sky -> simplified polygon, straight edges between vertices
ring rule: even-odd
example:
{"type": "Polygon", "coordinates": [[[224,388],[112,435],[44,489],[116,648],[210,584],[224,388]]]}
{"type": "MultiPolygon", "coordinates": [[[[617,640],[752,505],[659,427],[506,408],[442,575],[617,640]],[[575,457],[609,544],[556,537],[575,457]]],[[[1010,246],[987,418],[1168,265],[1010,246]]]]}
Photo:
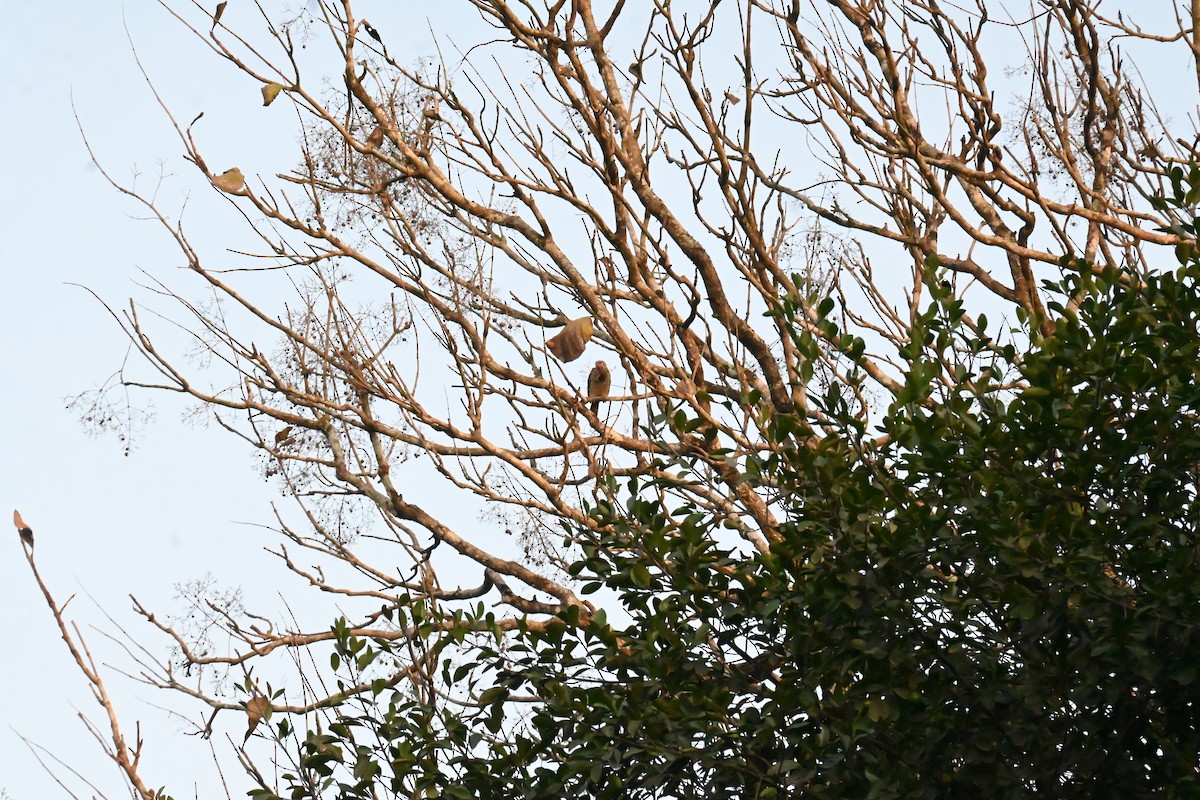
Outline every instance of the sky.
{"type": "MultiPolygon", "coordinates": [[[[161,227],[110,186],[90,158],[82,135],[111,175],[147,187],[162,178],[159,196],[169,212],[187,208],[183,219],[201,246],[218,250],[233,212],[181,157],[183,149],[137,67],[134,50],[184,125],[203,110],[207,117],[195,130],[214,168],[253,163],[264,174],[288,168],[293,151],[286,104],[263,109],[255,87],[233,80],[234,69],[218,62],[155,1],[74,4],[8,3],[0,30],[0,103],[8,123],[0,127],[0,151],[6,179],[0,189],[5,285],[0,295],[0,413],[9,425],[0,466],[0,625],[6,633],[0,665],[0,788],[15,800],[68,796],[38,761],[62,760],[53,770],[82,796],[94,794],[69,774],[75,769],[111,797],[123,796],[120,781],[77,716],[80,711],[101,722],[100,710],[71,662],[34,583],[15,535],[3,536],[9,508],[18,508],[37,534],[37,565],[61,603],[74,596],[68,611],[103,664],[129,738],[140,719],[146,746],[144,773],[152,783],[168,782],[176,798],[220,796],[212,769],[195,762],[196,742],[181,735],[186,726],[159,707],[164,698],[119,673],[133,669],[130,657],[110,635],[123,628],[141,642],[157,643],[129,607],[131,593],[151,608],[170,610],[178,583],[210,575],[269,605],[287,584],[256,580],[274,562],[262,552],[279,489],[262,481],[243,442],[186,421],[187,407],[160,395],[153,398],[155,416],[128,455],[114,436],[92,437],[66,406],[69,398],[109,381],[128,353],[128,344],[98,296],[119,312],[132,294],[145,298],[147,275],[172,276],[181,259],[161,227]]],[[[391,53],[430,53],[431,29],[450,30],[478,18],[454,19],[420,5],[434,20],[388,20],[394,0],[358,4],[386,36],[391,53]]],[[[250,7],[232,0],[225,20],[234,27],[250,7]]],[[[233,796],[243,796],[241,775],[229,775],[233,796]]],[[[1195,113],[1191,91],[1177,113],[1195,113]]]]}
{"type": "MultiPolygon", "coordinates": [[[[179,735],[187,727],[158,707],[168,699],[118,673],[133,668],[132,660],[109,635],[123,628],[139,641],[163,648],[131,610],[130,594],[159,611],[175,608],[175,584],[209,575],[276,608],[284,583],[261,586],[254,578],[273,565],[261,548],[270,543],[271,503],[283,501],[276,486],[263,482],[244,443],[185,421],[187,407],[161,395],[153,398],[154,417],[128,456],[115,436],[90,437],[66,401],[110,380],[128,353],[127,343],[98,296],[119,312],[131,296],[146,298],[147,273],[177,281],[180,257],[161,227],[106,182],[85,148],[81,126],[100,162],[115,178],[148,188],[163,175],[159,196],[168,212],[185,208],[184,221],[200,246],[218,249],[232,211],[181,157],[183,149],[137,67],[133,49],[184,124],[205,111],[196,131],[207,157],[224,166],[253,163],[265,174],[288,167],[295,152],[286,103],[263,109],[257,87],[232,81],[233,69],[216,60],[155,1],[129,0],[123,3],[6,4],[0,39],[0,97],[8,123],[0,127],[0,151],[6,179],[0,191],[6,288],[0,294],[0,412],[9,425],[0,466],[0,518],[17,507],[36,534],[38,568],[61,604],[74,594],[68,610],[106,670],[129,739],[139,719],[146,748],[143,771],[149,782],[169,783],[176,797],[220,796],[211,765],[196,764],[196,740],[179,735]],[[246,95],[229,96],[231,84],[246,95]]],[[[0,667],[0,789],[16,800],[68,796],[37,761],[44,758],[80,797],[94,794],[54,758],[82,774],[110,797],[124,796],[120,781],[77,715],[104,720],[57,633],[14,534],[0,537],[0,628],[6,631],[0,667]]],[[[394,51],[429,52],[430,26],[388,24],[386,3],[362,3],[394,51]]],[[[253,7],[232,0],[225,19],[233,26],[253,7]]],[[[244,780],[230,774],[233,796],[244,796],[244,780]]]]}

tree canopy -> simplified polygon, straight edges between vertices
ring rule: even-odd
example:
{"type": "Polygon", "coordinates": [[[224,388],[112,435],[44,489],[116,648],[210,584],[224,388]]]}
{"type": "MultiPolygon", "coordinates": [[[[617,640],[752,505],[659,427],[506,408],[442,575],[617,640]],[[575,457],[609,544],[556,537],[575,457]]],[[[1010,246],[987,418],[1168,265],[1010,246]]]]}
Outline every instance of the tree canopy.
{"type": "MultiPolygon", "coordinates": [[[[200,202],[231,203],[261,246],[208,257],[170,210],[129,188],[178,243],[188,277],[161,289],[203,360],[157,344],[162,333],[138,300],[116,316],[144,360],[122,372],[121,386],[180,393],[260,455],[261,469],[295,500],[298,516],[279,515],[279,563],[337,601],[337,619],[275,621],[215,596],[196,608],[233,643],[222,653],[137,605],[174,651],[142,665],[145,682],[195,698],[197,729],[212,735],[237,711],[234,748],[258,798],[493,797],[1085,797],[1194,791],[1200,754],[1196,701],[1196,368],[1200,336],[1195,210],[1200,193],[1196,132],[1157,106],[1137,59],[1200,60],[1191,12],[1145,21],[1092,0],[1040,0],[999,11],[996,4],[830,0],[729,3],[458,2],[482,27],[443,32],[454,47],[415,62],[388,50],[389,18],[361,19],[346,1],[310,3],[299,13],[182,7],[171,12],[271,108],[296,111],[296,167],[277,175],[207,161],[203,119],[175,123],[188,160],[213,191],[200,202]]],[[[130,759],[121,764],[139,797],[152,797],[130,759]]]]}

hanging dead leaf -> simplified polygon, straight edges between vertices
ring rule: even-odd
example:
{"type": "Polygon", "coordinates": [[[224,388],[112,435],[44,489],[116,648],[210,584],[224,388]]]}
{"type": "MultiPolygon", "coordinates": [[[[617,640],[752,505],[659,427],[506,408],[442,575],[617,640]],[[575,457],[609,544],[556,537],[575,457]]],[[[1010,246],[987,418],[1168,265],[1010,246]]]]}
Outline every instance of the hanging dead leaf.
{"type": "Polygon", "coordinates": [[[563,362],[573,361],[581,356],[594,331],[593,320],[589,317],[584,317],[568,323],[561,332],[546,342],[546,346],[554,356],[563,362]]]}
{"type": "Polygon", "coordinates": [[[256,696],[249,699],[246,704],[246,709],[248,720],[248,729],[244,738],[244,743],[248,740],[262,719],[269,716],[271,709],[270,701],[264,696],[256,696]]]}
{"type": "Polygon", "coordinates": [[[239,168],[234,167],[212,178],[212,182],[215,187],[224,192],[231,194],[239,194],[245,190],[245,181],[244,176],[239,168]]]}
{"type": "Polygon", "coordinates": [[[263,100],[263,105],[268,106],[273,102],[284,88],[282,84],[275,82],[271,82],[263,85],[261,89],[263,100]]]}

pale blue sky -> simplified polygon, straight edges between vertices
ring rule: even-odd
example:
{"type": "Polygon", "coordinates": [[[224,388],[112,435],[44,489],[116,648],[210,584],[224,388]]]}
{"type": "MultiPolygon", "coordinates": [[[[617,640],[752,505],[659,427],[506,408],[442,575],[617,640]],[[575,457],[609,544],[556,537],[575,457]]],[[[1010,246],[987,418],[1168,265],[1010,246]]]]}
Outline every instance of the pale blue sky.
{"type": "MultiPolygon", "coordinates": [[[[100,660],[129,669],[130,660],[89,625],[113,631],[89,596],[160,655],[164,647],[130,611],[129,593],[158,609],[171,610],[174,583],[211,573],[277,609],[273,595],[290,585],[274,577],[270,586],[254,586],[254,567],[276,569],[260,550],[270,540],[262,530],[242,523],[268,523],[279,491],[259,477],[247,448],[231,437],[182,422],[183,407],[167,397],[154,397],[157,417],[128,458],[114,437],[88,438],[63,399],[104,382],[120,365],[128,346],[99,302],[72,283],[84,284],[118,307],[139,290],[140,270],[177,281],[178,254],[158,224],[139,219],[145,212],[109,187],[90,161],[74,118],[76,112],[100,160],[121,181],[139,172],[139,187],[167,175],[160,193],[165,210],[176,212],[187,197],[186,221],[198,244],[217,250],[232,210],[181,157],[183,150],[138,71],[129,41],[184,124],[205,110],[197,135],[218,171],[238,161],[268,173],[291,165],[296,152],[285,102],[263,110],[256,85],[232,81],[233,69],[210,56],[156,1],[130,0],[120,3],[5,4],[0,33],[0,93],[6,124],[0,127],[0,151],[6,180],[0,190],[5,286],[0,295],[0,415],[8,425],[0,468],[0,516],[5,526],[15,506],[36,531],[38,566],[61,602],[79,592],[70,608],[100,660]]],[[[76,716],[76,709],[102,720],[37,591],[15,536],[0,536],[0,625],[5,631],[4,658],[0,659],[0,786],[16,800],[64,796],[16,734],[46,747],[115,798],[123,795],[116,775],[76,716]]],[[[139,718],[147,744],[143,769],[147,780],[168,782],[178,799],[188,796],[192,777],[214,780],[200,741],[176,735],[185,727],[153,706],[168,698],[109,672],[129,738],[139,718]]],[[[387,3],[363,3],[394,51],[429,52],[430,33],[425,24],[389,24],[387,3]]],[[[232,25],[252,8],[233,0],[225,18],[232,25]]],[[[243,796],[244,779],[233,773],[234,796],[243,796]]],[[[219,729],[245,724],[229,718],[219,729]]]]}

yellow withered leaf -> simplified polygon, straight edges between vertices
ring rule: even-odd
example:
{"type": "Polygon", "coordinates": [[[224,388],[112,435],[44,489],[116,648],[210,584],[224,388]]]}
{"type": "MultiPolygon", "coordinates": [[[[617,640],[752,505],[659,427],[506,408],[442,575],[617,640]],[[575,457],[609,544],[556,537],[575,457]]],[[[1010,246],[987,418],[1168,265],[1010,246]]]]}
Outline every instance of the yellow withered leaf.
{"type": "Polygon", "coordinates": [[[263,85],[261,90],[263,99],[263,105],[268,106],[273,102],[284,88],[282,84],[275,82],[271,82],[263,85]]]}
{"type": "Polygon", "coordinates": [[[219,175],[213,177],[212,182],[215,187],[224,192],[232,194],[237,194],[245,190],[245,180],[243,174],[239,168],[234,167],[219,175]]]}

